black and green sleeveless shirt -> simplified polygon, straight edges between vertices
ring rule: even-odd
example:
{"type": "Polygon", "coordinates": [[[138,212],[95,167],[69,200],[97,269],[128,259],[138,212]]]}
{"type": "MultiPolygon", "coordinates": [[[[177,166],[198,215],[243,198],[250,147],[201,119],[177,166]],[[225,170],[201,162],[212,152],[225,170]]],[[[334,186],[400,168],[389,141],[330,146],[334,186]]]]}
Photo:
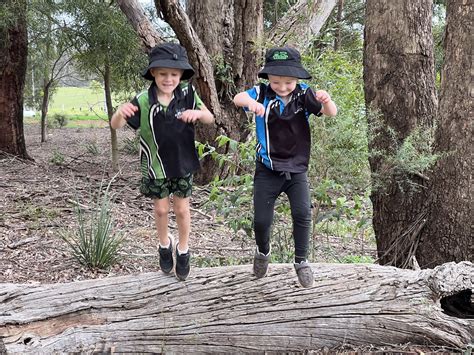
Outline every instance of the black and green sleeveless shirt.
{"type": "Polygon", "coordinates": [[[199,162],[195,144],[194,124],[184,122],[177,118],[181,112],[190,109],[198,109],[202,106],[202,102],[191,84],[183,82],[173,91],[173,97],[168,106],[161,105],[157,99],[157,88],[154,82],[149,89],[138,94],[131,102],[140,109],[126,122],[135,130],[140,129],[140,157],[142,176],[147,179],[158,179],[182,177],[194,172],[199,168],[199,162]]]}

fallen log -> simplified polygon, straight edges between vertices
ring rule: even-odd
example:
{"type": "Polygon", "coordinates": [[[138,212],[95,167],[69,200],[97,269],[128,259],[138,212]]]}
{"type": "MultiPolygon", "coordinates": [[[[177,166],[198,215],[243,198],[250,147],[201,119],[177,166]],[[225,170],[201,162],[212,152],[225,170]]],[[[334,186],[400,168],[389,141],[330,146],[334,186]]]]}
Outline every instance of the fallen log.
{"type": "MultiPolygon", "coordinates": [[[[464,348],[473,340],[474,319],[450,316],[441,308],[441,300],[456,293],[473,291],[474,264],[467,262],[445,264],[435,268],[415,271],[370,264],[313,264],[316,284],[307,290],[298,286],[292,264],[271,264],[268,275],[264,279],[255,280],[250,265],[199,269],[194,267],[188,281],[182,282],[159,272],[59,284],[36,285],[18,284],[0,284],[0,349],[13,353],[91,352],[96,351],[119,352],[213,352],[302,351],[351,345],[357,347],[405,344],[435,345],[459,349],[464,348]]],[[[464,307],[472,307],[471,299],[464,307]]]]}

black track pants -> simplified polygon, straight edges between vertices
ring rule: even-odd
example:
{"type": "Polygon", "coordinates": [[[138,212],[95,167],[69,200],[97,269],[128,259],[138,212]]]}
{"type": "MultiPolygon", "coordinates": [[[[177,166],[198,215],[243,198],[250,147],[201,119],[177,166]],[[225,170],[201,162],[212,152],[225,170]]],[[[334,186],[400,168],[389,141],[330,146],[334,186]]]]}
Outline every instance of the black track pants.
{"type": "Polygon", "coordinates": [[[267,168],[261,163],[257,161],[254,179],[254,193],[253,197],[254,205],[254,229],[256,241],[260,251],[268,250],[270,241],[270,232],[274,214],[274,207],[277,197],[283,192],[287,194],[290,204],[291,212],[293,223],[293,235],[295,246],[295,257],[306,258],[308,250],[311,221],[310,196],[309,185],[306,172],[286,174],[273,171],[267,168]]]}

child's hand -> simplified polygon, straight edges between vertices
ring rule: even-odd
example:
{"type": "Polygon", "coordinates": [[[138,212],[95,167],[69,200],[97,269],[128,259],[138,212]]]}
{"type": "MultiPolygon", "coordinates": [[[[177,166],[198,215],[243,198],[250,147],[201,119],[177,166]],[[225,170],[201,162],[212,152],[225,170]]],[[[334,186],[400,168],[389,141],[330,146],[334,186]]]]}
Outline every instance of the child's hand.
{"type": "Polygon", "coordinates": [[[255,100],[252,100],[248,105],[248,110],[255,113],[255,114],[259,116],[263,116],[265,113],[265,107],[260,103],[255,100]]]}
{"type": "Polygon", "coordinates": [[[315,92],[315,96],[316,100],[317,100],[323,104],[325,104],[331,101],[331,98],[327,92],[323,90],[319,90],[315,92]]]}
{"type": "Polygon", "coordinates": [[[131,117],[138,111],[138,107],[135,106],[131,103],[126,103],[122,105],[121,105],[117,111],[118,114],[123,118],[126,120],[131,117]]]}
{"type": "Polygon", "coordinates": [[[200,119],[202,114],[202,111],[200,110],[187,110],[177,115],[176,117],[187,123],[193,123],[200,119]]]}

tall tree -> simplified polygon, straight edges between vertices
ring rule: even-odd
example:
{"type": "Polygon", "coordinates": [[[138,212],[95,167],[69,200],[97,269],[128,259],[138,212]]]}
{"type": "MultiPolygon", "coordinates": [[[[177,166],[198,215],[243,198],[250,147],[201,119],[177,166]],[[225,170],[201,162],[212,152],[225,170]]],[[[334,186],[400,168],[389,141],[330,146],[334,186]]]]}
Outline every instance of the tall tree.
{"type": "Polygon", "coordinates": [[[373,190],[371,197],[374,209],[373,221],[380,262],[404,267],[409,265],[413,255],[422,267],[431,267],[449,261],[474,260],[472,221],[473,198],[472,189],[473,155],[472,140],[473,134],[472,125],[473,105],[471,76],[466,74],[466,68],[471,68],[473,45],[472,38],[474,1],[448,1],[445,43],[445,61],[443,69],[439,109],[436,97],[431,22],[433,5],[431,0],[395,1],[368,0],[366,14],[364,65],[364,74],[366,101],[369,122],[374,128],[370,147],[372,154],[370,162],[374,182],[383,180],[382,186],[373,190]],[[439,160],[431,170],[423,171],[411,161],[406,161],[408,152],[417,153],[414,143],[423,144],[429,148],[420,132],[432,132],[435,125],[436,129],[434,145],[439,160]]]}
{"type": "MultiPolygon", "coordinates": [[[[197,140],[214,146],[217,135],[224,134],[238,141],[244,141],[249,133],[249,120],[242,110],[237,110],[231,101],[234,94],[254,83],[262,56],[264,37],[274,39],[272,45],[281,45],[285,43],[278,35],[282,33],[298,33],[297,42],[291,44],[307,44],[309,36],[314,36],[319,29],[319,23],[326,20],[335,4],[335,0],[327,0],[315,3],[311,6],[307,0],[300,0],[293,6],[298,6],[300,12],[288,10],[292,15],[280,26],[275,26],[268,34],[263,34],[263,0],[248,1],[240,0],[232,2],[222,0],[216,1],[205,0],[201,1],[191,0],[187,2],[187,12],[183,9],[178,0],[156,0],[155,4],[162,17],[172,28],[181,44],[187,49],[190,60],[197,73],[193,80],[204,102],[216,117],[216,125],[212,127],[197,127],[197,140]],[[304,22],[313,24],[310,30],[303,26],[304,22]]],[[[146,35],[146,30],[153,27],[143,25],[146,21],[142,11],[130,11],[141,7],[136,0],[116,0],[120,7],[138,31],[142,40],[149,38],[160,38],[158,34],[151,36],[146,35]]],[[[210,181],[218,172],[217,163],[211,160],[205,160],[197,180],[202,183],[210,181]]]]}
{"type": "Polygon", "coordinates": [[[37,93],[27,87],[25,91],[25,96],[29,96],[27,102],[40,110],[41,114],[41,142],[45,142],[47,135],[47,120],[49,108],[49,104],[54,94],[56,88],[60,80],[69,75],[67,71],[69,64],[71,60],[70,45],[64,41],[64,36],[63,19],[58,20],[63,14],[58,14],[59,8],[56,2],[51,0],[31,0],[29,3],[28,22],[29,42],[28,69],[31,73],[31,78],[30,82],[36,87],[37,93]]]}
{"type": "Polygon", "coordinates": [[[11,1],[9,0],[1,3],[0,22],[0,51],[2,54],[0,60],[0,150],[24,158],[29,158],[26,149],[23,130],[23,95],[27,64],[27,40],[26,15],[26,0],[21,0],[11,1]]]}
{"type": "MultiPolygon", "coordinates": [[[[139,72],[136,65],[144,66],[144,56],[140,48],[141,44],[132,28],[123,15],[112,2],[91,2],[87,0],[76,0],[74,1],[64,1],[64,9],[73,20],[69,23],[70,39],[74,44],[77,52],[76,59],[79,69],[85,73],[95,75],[103,84],[105,101],[109,122],[113,113],[112,92],[131,91],[139,72]]],[[[112,166],[113,170],[117,171],[119,167],[118,158],[118,144],[116,130],[110,127],[112,166]]]]}
{"type": "Polygon", "coordinates": [[[472,180],[474,169],[473,123],[474,117],[474,94],[473,71],[474,42],[472,36],[474,32],[474,1],[449,0],[447,3],[445,41],[445,60],[442,71],[439,106],[435,144],[436,150],[441,156],[431,176],[431,208],[426,227],[422,231],[417,258],[421,264],[430,267],[448,261],[474,260],[474,237],[473,225],[474,195],[472,180]]]}
{"type": "Polygon", "coordinates": [[[364,55],[364,86],[369,125],[372,129],[369,146],[371,154],[370,163],[374,184],[371,196],[373,207],[373,225],[376,237],[378,254],[381,263],[402,266],[406,266],[415,248],[428,214],[426,180],[423,175],[397,164],[396,155],[415,131],[429,131],[432,127],[437,107],[437,102],[434,78],[433,44],[431,27],[432,11],[432,0],[397,1],[383,0],[368,0],[366,4],[366,13],[364,55]]]}

